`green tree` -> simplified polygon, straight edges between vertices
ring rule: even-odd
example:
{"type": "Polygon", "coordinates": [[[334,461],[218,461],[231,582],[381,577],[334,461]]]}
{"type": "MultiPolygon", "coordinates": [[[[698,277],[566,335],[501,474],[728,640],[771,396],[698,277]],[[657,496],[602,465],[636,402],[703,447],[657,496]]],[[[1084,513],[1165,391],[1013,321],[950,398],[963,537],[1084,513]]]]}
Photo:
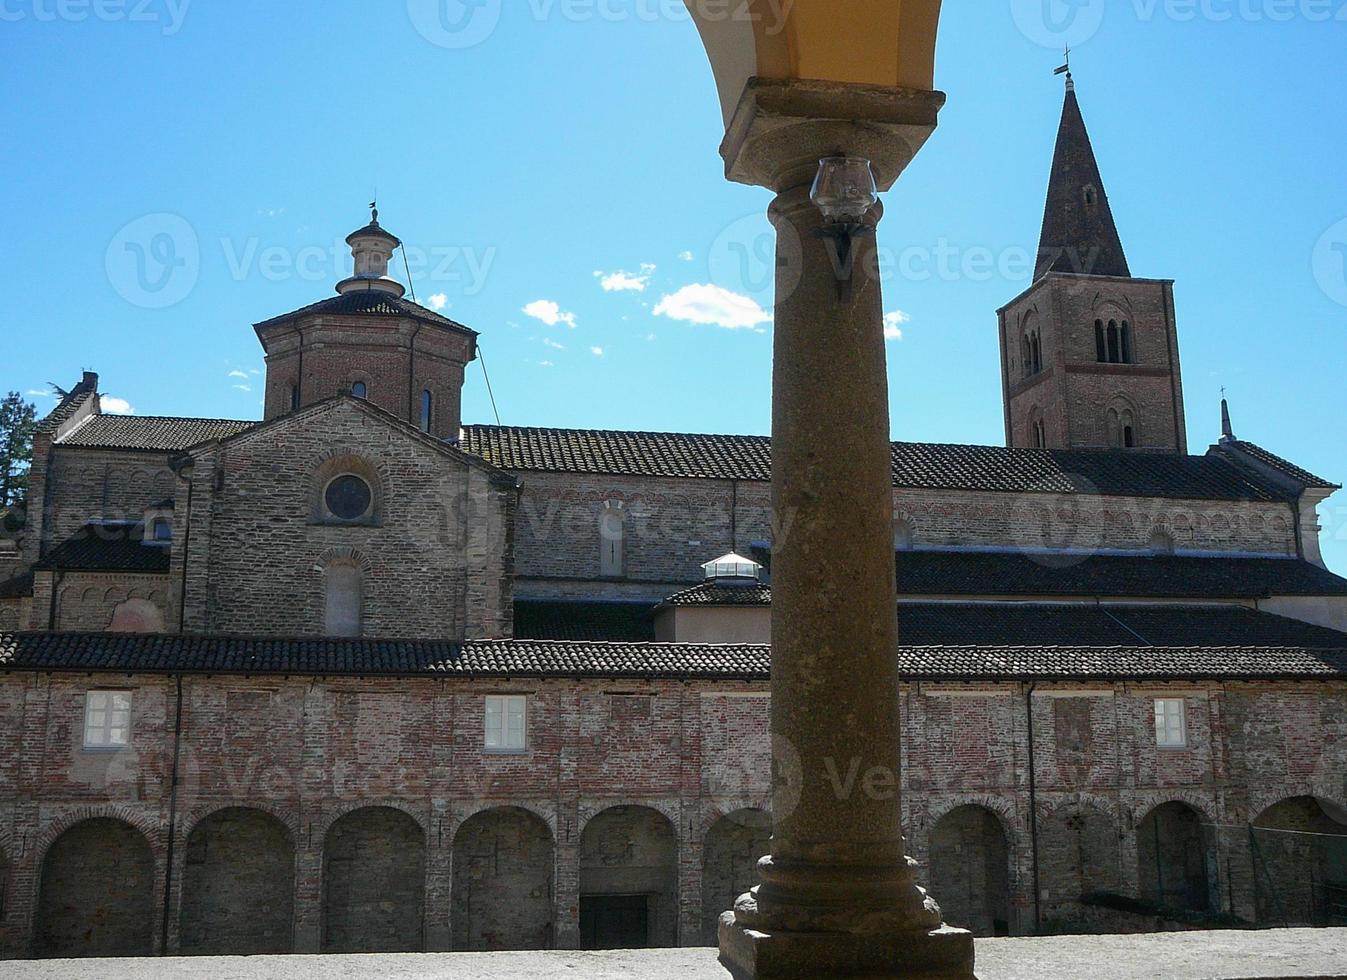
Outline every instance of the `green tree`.
{"type": "Polygon", "coordinates": [[[9,510],[20,512],[24,509],[32,452],[33,435],[36,424],[36,410],[34,405],[26,402],[18,392],[10,392],[0,403],[0,513],[9,510]]]}

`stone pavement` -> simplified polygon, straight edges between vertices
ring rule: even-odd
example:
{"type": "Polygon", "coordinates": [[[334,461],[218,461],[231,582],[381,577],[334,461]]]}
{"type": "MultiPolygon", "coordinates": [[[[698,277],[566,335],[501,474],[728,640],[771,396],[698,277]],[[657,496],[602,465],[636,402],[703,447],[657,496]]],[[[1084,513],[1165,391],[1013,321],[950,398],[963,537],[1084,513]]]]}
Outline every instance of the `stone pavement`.
{"type": "MultiPolygon", "coordinates": [[[[712,949],[687,949],[607,953],[553,952],[546,953],[337,956],[18,962],[0,963],[0,976],[8,980],[281,980],[300,976],[305,980],[449,980],[631,980],[729,980],[712,949]]],[[[978,980],[1047,980],[1084,977],[1090,980],[1252,980],[1266,978],[1347,978],[1347,929],[1185,933],[1156,935],[985,940],[977,942],[978,980]]]]}

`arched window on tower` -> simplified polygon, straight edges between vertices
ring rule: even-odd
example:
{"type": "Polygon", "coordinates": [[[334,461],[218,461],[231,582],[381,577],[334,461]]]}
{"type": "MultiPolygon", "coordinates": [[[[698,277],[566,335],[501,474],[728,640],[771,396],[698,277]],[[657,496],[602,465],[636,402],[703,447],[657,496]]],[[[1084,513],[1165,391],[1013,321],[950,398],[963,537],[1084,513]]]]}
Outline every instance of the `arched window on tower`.
{"type": "Polygon", "coordinates": [[[1117,321],[1109,320],[1107,330],[1107,341],[1108,361],[1111,363],[1121,363],[1121,346],[1120,335],[1117,321]]]}
{"type": "Polygon", "coordinates": [[[431,391],[427,389],[421,393],[420,414],[420,429],[424,432],[429,433],[431,429],[433,402],[433,397],[431,391]]]}
{"type": "Polygon", "coordinates": [[[1030,413],[1030,438],[1034,449],[1046,449],[1046,429],[1041,409],[1035,406],[1030,413]]]}
{"type": "Polygon", "coordinates": [[[1132,333],[1130,322],[1124,320],[1121,325],[1121,363],[1125,363],[1129,364],[1134,363],[1132,344],[1132,333]]]}
{"type": "Polygon", "coordinates": [[[1036,330],[1032,337],[1034,369],[1036,375],[1042,371],[1042,363],[1041,340],[1036,330]]]}
{"type": "Polygon", "coordinates": [[[1108,353],[1104,321],[1098,318],[1095,322],[1095,337],[1097,361],[1105,364],[1108,360],[1108,353]]]}
{"type": "Polygon", "coordinates": [[[352,384],[352,393],[354,397],[362,400],[367,398],[368,390],[366,382],[358,381],[352,384]]]}
{"type": "Polygon", "coordinates": [[[1130,410],[1124,410],[1121,414],[1121,445],[1125,448],[1135,448],[1136,444],[1136,435],[1135,422],[1133,414],[1130,410]]]}

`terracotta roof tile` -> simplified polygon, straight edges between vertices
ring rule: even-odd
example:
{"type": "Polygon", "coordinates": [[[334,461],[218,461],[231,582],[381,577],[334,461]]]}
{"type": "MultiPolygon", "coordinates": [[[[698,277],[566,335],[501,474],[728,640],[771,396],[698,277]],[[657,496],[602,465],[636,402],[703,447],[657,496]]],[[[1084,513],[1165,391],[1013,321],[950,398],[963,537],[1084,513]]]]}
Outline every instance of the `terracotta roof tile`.
{"type": "MultiPolygon", "coordinates": [[[[1197,456],[1119,451],[1062,451],[925,443],[894,443],[893,450],[894,487],[962,490],[1267,501],[1285,499],[1284,491],[1220,456],[1197,456]]],[[[765,482],[771,479],[771,445],[768,437],[478,426],[463,429],[463,448],[507,470],[739,480],[765,482]]]]}
{"type": "Polygon", "coordinates": [[[135,416],[96,415],[83,423],[57,442],[61,446],[165,452],[181,451],[209,440],[227,438],[256,426],[258,422],[215,419],[135,416]]]}
{"type": "MultiPolygon", "coordinates": [[[[478,641],[461,644],[364,640],[272,640],[206,637],[28,633],[0,635],[0,670],[178,672],[238,674],[359,675],[446,677],[501,676],[660,678],[763,681],[769,676],[770,658],[768,647],[532,641],[478,641]]],[[[1086,649],[1035,647],[906,647],[899,651],[900,671],[908,679],[982,680],[1057,679],[1341,679],[1347,676],[1347,650],[1241,647],[1223,648],[1126,647],[1086,649]]]]}

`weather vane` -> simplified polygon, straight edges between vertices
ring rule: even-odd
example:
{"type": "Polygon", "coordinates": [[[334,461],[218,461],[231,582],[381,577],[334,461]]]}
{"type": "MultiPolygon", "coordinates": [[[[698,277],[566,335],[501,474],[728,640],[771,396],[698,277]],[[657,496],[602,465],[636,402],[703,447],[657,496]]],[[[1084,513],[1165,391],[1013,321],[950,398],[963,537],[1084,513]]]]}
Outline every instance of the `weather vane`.
{"type": "Polygon", "coordinates": [[[372,223],[377,224],[378,222],[379,214],[377,206],[377,199],[369,204],[372,214],[372,223]]]}
{"type": "Polygon", "coordinates": [[[1054,75],[1067,75],[1069,80],[1071,77],[1071,68],[1070,64],[1071,50],[1068,44],[1065,49],[1065,64],[1055,70],[1054,75]]]}

